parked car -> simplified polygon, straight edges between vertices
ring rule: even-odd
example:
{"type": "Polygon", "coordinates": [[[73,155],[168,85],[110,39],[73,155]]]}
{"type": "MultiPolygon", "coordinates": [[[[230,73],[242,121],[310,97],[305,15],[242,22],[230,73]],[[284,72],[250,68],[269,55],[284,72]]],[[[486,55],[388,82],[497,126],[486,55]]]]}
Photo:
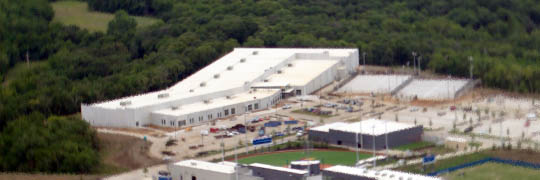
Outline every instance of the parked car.
{"type": "Polygon", "coordinates": [[[304,134],[305,133],[301,130],[299,130],[296,134],[296,136],[303,136],[304,134]]]}
{"type": "Polygon", "coordinates": [[[286,105],[282,106],[282,109],[290,109],[293,107],[289,104],[284,104],[286,105]]]}
{"type": "Polygon", "coordinates": [[[412,107],[410,110],[410,112],[415,112],[419,110],[419,108],[417,107],[412,107]]]}
{"type": "Polygon", "coordinates": [[[303,131],[304,128],[302,127],[293,127],[292,130],[295,131],[303,131]]]}

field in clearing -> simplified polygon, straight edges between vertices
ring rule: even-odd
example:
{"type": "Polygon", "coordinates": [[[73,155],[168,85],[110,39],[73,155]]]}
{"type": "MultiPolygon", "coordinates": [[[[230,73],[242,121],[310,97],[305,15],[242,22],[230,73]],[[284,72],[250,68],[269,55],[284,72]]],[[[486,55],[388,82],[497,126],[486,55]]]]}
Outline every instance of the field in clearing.
{"type": "MultiPolygon", "coordinates": [[[[114,18],[114,14],[98,12],[93,12],[89,11],[88,6],[86,2],[72,1],[58,1],[51,4],[55,13],[53,21],[62,23],[68,25],[75,25],[81,28],[87,29],[92,32],[98,32],[96,31],[106,32],[108,26],[108,22],[114,18]]],[[[151,25],[161,20],[153,18],[147,17],[143,17],[135,16],[137,23],[137,27],[139,28],[151,25]]]]}
{"type": "Polygon", "coordinates": [[[481,165],[469,168],[467,168],[455,171],[443,176],[447,179],[452,180],[503,180],[512,179],[529,180],[538,179],[540,176],[540,170],[514,166],[505,164],[495,163],[486,163],[481,165]]]}
{"type": "MultiPolygon", "coordinates": [[[[315,160],[320,160],[322,164],[341,165],[354,165],[356,160],[356,156],[355,152],[345,151],[312,151],[309,155],[305,155],[304,151],[300,150],[301,151],[278,152],[258,155],[254,155],[247,157],[239,159],[239,163],[249,164],[252,163],[260,163],[278,166],[282,166],[286,165],[292,161],[299,160],[307,158],[315,160]]],[[[372,156],[368,154],[364,154],[360,153],[360,159],[366,159],[372,156]]]]}

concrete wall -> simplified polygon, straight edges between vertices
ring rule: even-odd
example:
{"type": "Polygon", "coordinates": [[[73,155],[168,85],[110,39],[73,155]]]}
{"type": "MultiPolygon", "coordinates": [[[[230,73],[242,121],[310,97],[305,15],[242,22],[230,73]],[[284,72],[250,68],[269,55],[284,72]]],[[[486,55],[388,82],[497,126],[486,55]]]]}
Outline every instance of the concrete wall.
{"type": "Polygon", "coordinates": [[[173,164],[168,167],[170,172],[173,179],[174,180],[191,180],[193,175],[198,180],[214,180],[218,179],[223,180],[235,180],[235,176],[236,177],[234,173],[229,174],[212,171],[202,169],[190,168],[192,167],[179,166],[173,164]]]}
{"type": "Polygon", "coordinates": [[[323,178],[325,180],[376,180],[375,178],[371,178],[365,177],[357,176],[346,174],[333,172],[322,170],[323,178]]]}
{"type": "Polygon", "coordinates": [[[312,175],[310,174],[316,175],[320,174],[320,164],[303,165],[298,165],[292,164],[291,163],[290,168],[295,169],[309,171],[310,175],[312,175]]]}
{"type": "Polygon", "coordinates": [[[250,166],[249,167],[252,171],[252,175],[255,176],[262,177],[266,180],[300,180],[305,179],[303,178],[307,176],[307,173],[302,175],[294,173],[287,172],[270,169],[263,168],[250,166]]]}
{"type": "MultiPolygon", "coordinates": [[[[365,135],[359,136],[358,144],[356,144],[356,133],[347,132],[330,129],[328,133],[313,131],[308,132],[310,140],[326,142],[330,144],[340,145],[352,147],[362,144],[361,148],[369,149],[373,149],[373,136],[369,135],[365,135]]],[[[392,148],[411,143],[420,141],[423,133],[423,126],[417,126],[412,128],[399,131],[392,132],[388,134],[388,144],[389,148],[392,148]]],[[[386,143],[385,139],[385,135],[379,135],[375,137],[375,149],[380,150],[385,149],[386,143]]]]}

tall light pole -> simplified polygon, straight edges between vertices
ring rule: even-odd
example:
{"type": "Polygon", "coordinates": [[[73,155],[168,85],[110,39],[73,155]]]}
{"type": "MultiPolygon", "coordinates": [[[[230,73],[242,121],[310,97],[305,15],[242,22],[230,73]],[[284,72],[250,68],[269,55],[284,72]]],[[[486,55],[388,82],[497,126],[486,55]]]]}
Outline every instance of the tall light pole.
{"type": "Polygon", "coordinates": [[[366,70],[366,66],[365,59],[367,54],[365,51],[362,53],[363,57],[363,72],[365,75],[366,70]]]}
{"type": "Polygon", "coordinates": [[[417,53],[414,51],[412,52],[413,60],[413,74],[416,74],[416,57],[417,53]]]}
{"type": "Polygon", "coordinates": [[[244,115],[245,127],[246,131],[245,132],[245,152],[247,156],[248,154],[248,128],[247,117],[246,117],[249,112],[248,110],[247,112],[247,108],[246,106],[246,111],[244,115]]]}
{"type": "Polygon", "coordinates": [[[387,126],[387,122],[385,119],[385,139],[386,153],[387,157],[388,155],[388,150],[389,152],[388,145],[388,141],[387,126]]]}
{"type": "MultiPolygon", "coordinates": [[[[359,159],[359,147],[358,140],[358,136],[361,130],[361,128],[360,128],[358,132],[357,130],[356,137],[356,163],[358,163],[359,159]]],[[[359,123],[359,127],[361,127],[361,123],[360,121],[359,123]]]]}
{"type": "Polygon", "coordinates": [[[375,145],[376,145],[375,140],[375,125],[372,126],[372,130],[373,144],[372,142],[373,146],[373,156],[374,160],[373,163],[373,167],[377,166],[376,165],[376,152],[375,148],[376,150],[375,145]]]}
{"type": "Polygon", "coordinates": [[[418,65],[418,71],[420,74],[421,70],[421,64],[422,56],[419,56],[418,62],[419,60],[418,65]]]}
{"type": "Polygon", "coordinates": [[[473,77],[473,57],[471,56],[469,56],[470,68],[470,78],[472,81],[473,77]]]}

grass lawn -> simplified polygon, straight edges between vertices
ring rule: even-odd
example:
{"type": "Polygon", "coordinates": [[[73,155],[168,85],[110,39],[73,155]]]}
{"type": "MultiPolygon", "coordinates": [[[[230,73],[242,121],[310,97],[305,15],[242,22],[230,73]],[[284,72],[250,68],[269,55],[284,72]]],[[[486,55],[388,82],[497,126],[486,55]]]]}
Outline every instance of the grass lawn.
{"type": "Polygon", "coordinates": [[[398,170],[415,173],[425,174],[427,173],[445,169],[463,164],[484,159],[490,157],[490,154],[486,152],[478,152],[472,154],[460,156],[453,158],[441,160],[437,160],[434,164],[427,167],[425,173],[422,169],[422,164],[418,164],[405,166],[398,168],[398,170]]]}
{"type": "Polygon", "coordinates": [[[443,176],[447,179],[452,180],[501,180],[512,179],[529,180],[538,179],[540,176],[540,170],[533,169],[497,163],[486,163],[481,165],[463,169],[452,172],[443,176]]]}
{"type": "Polygon", "coordinates": [[[422,141],[418,141],[420,142],[416,142],[404,145],[395,148],[393,149],[405,151],[406,150],[415,150],[424,148],[432,146],[434,146],[434,144],[430,142],[422,141]]]}
{"type": "MultiPolygon", "coordinates": [[[[302,159],[307,156],[304,155],[304,151],[297,151],[293,152],[287,152],[267,154],[257,156],[253,156],[240,159],[239,160],[240,163],[248,164],[253,163],[260,163],[278,166],[284,166],[288,162],[302,159]]],[[[334,165],[338,164],[345,165],[354,165],[356,160],[356,152],[340,151],[314,151],[307,157],[322,161],[321,163],[334,165]]],[[[372,156],[368,154],[364,154],[360,153],[360,159],[366,159],[372,156]]]]}
{"type": "MultiPolygon", "coordinates": [[[[51,3],[55,14],[53,21],[60,22],[67,25],[75,25],[81,28],[87,29],[92,32],[100,31],[102,32],[106,32],[108,26],[108,22],[114,18],[114,14],[97,12],[89,12],[88,6],[86,2],[74,1],[59,1],[51,3]]],[[[137,28],[149,26],[161,20],[153,18],[147,17],[143,17],[135,16],[137,23],[137,28]]]]}

